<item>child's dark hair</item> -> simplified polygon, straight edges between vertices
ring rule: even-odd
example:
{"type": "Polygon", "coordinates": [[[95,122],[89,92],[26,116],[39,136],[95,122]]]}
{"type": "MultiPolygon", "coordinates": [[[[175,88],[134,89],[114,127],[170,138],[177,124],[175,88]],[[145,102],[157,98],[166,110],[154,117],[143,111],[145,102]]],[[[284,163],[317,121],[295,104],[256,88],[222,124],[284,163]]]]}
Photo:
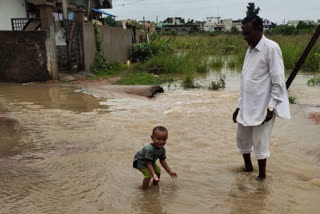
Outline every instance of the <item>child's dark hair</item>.
{"type": "Polygon", "coordinates": [[[158,126],[154,128],[152,132],[152,134],[156,133],[154,132],[158,130],[159,131],[168,133],[168,131],[165,127],[161,126],[158,126]]]}

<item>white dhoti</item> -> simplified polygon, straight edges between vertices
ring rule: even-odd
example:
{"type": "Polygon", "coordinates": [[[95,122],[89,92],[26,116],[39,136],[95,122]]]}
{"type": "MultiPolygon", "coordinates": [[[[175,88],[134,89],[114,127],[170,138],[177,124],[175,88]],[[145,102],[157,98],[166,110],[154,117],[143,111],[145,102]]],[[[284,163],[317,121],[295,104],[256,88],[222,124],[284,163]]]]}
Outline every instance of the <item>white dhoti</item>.
{"type": "Polygon", "coordinates": [[[256,159],[264,159],[269,157],[270,156],[269,147],[272,129],[274,124],[275,118],[274,116],[272,119],[265,123],[257,126],[243,126],[242,124],[238,123],[237,135],[237,143],[238,151],[242,154],[247,154],[253,151],[253,157],[256,159]]]}

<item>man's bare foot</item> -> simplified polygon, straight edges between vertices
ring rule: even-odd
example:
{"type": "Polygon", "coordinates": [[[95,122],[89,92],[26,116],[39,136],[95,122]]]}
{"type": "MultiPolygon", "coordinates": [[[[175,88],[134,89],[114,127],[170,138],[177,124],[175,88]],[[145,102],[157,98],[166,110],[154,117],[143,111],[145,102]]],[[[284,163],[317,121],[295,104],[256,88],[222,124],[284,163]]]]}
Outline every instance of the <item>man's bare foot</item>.
{"type": "Polygon", "coordinates": [[[251,172],[255,170],[251,167],[252,168],[248,168],[244,167],[243,170],[243,172],[251,172]]]}
{"type": "Polygon", "coordinates": [[[256,177],[256,180],[259,181],[264,181],[266,178],[265,174],[264,176],[260,176],[260,175],[256,177]]]}

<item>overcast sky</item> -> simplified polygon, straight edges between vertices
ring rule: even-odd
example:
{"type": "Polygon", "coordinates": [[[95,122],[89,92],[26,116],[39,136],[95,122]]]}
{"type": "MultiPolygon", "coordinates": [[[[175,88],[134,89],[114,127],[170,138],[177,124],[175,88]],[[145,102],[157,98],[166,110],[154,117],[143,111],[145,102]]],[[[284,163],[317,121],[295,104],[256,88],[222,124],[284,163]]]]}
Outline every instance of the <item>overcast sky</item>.
{"type": "Polygon", "coordinates": [[[116,20],[120,20],[128,18],[133,19],[142,20],[144,16],[146,20],[156,21],[158,15],[158,21],[162,21],[168,17],[181,17],[187,20],[188,18],[196,20],[203,21],[206,17],[215,16],[219,16],[223,19],[232,18],[233,20],[243,18],[245,15],[248,2],[255,2],[256,7],[260,7],[261,10],[259,14],[262,18],[266,18],[273,22],[280,24],[289,20],[316,20],[320,19],[320,0],[258,0],[254,1],[236,0],[157,0],[113,0],[113,9],[104,10],[118,16],[116,20]]]}

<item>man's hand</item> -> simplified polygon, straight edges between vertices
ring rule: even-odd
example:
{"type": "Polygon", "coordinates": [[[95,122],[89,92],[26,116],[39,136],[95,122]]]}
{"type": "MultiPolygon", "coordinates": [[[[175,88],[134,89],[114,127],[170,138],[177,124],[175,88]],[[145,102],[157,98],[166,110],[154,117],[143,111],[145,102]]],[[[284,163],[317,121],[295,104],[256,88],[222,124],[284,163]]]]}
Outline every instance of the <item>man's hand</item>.
{"type": "Polygon", "coordinates": [[[262,123],[263,125],[266,121],[267,122],[273,118],[273,111],[270,111],[268,108],[267,110],[267,114],[265,119],[263,123],[262,123]]]}
{"type": "Polygon", "coordinates": [[[239,111],[241,109],[239,108],[238,108],[234,111],[233,116],[233,122],[236,123],[237,123],[236,119],[239,111]]]}

